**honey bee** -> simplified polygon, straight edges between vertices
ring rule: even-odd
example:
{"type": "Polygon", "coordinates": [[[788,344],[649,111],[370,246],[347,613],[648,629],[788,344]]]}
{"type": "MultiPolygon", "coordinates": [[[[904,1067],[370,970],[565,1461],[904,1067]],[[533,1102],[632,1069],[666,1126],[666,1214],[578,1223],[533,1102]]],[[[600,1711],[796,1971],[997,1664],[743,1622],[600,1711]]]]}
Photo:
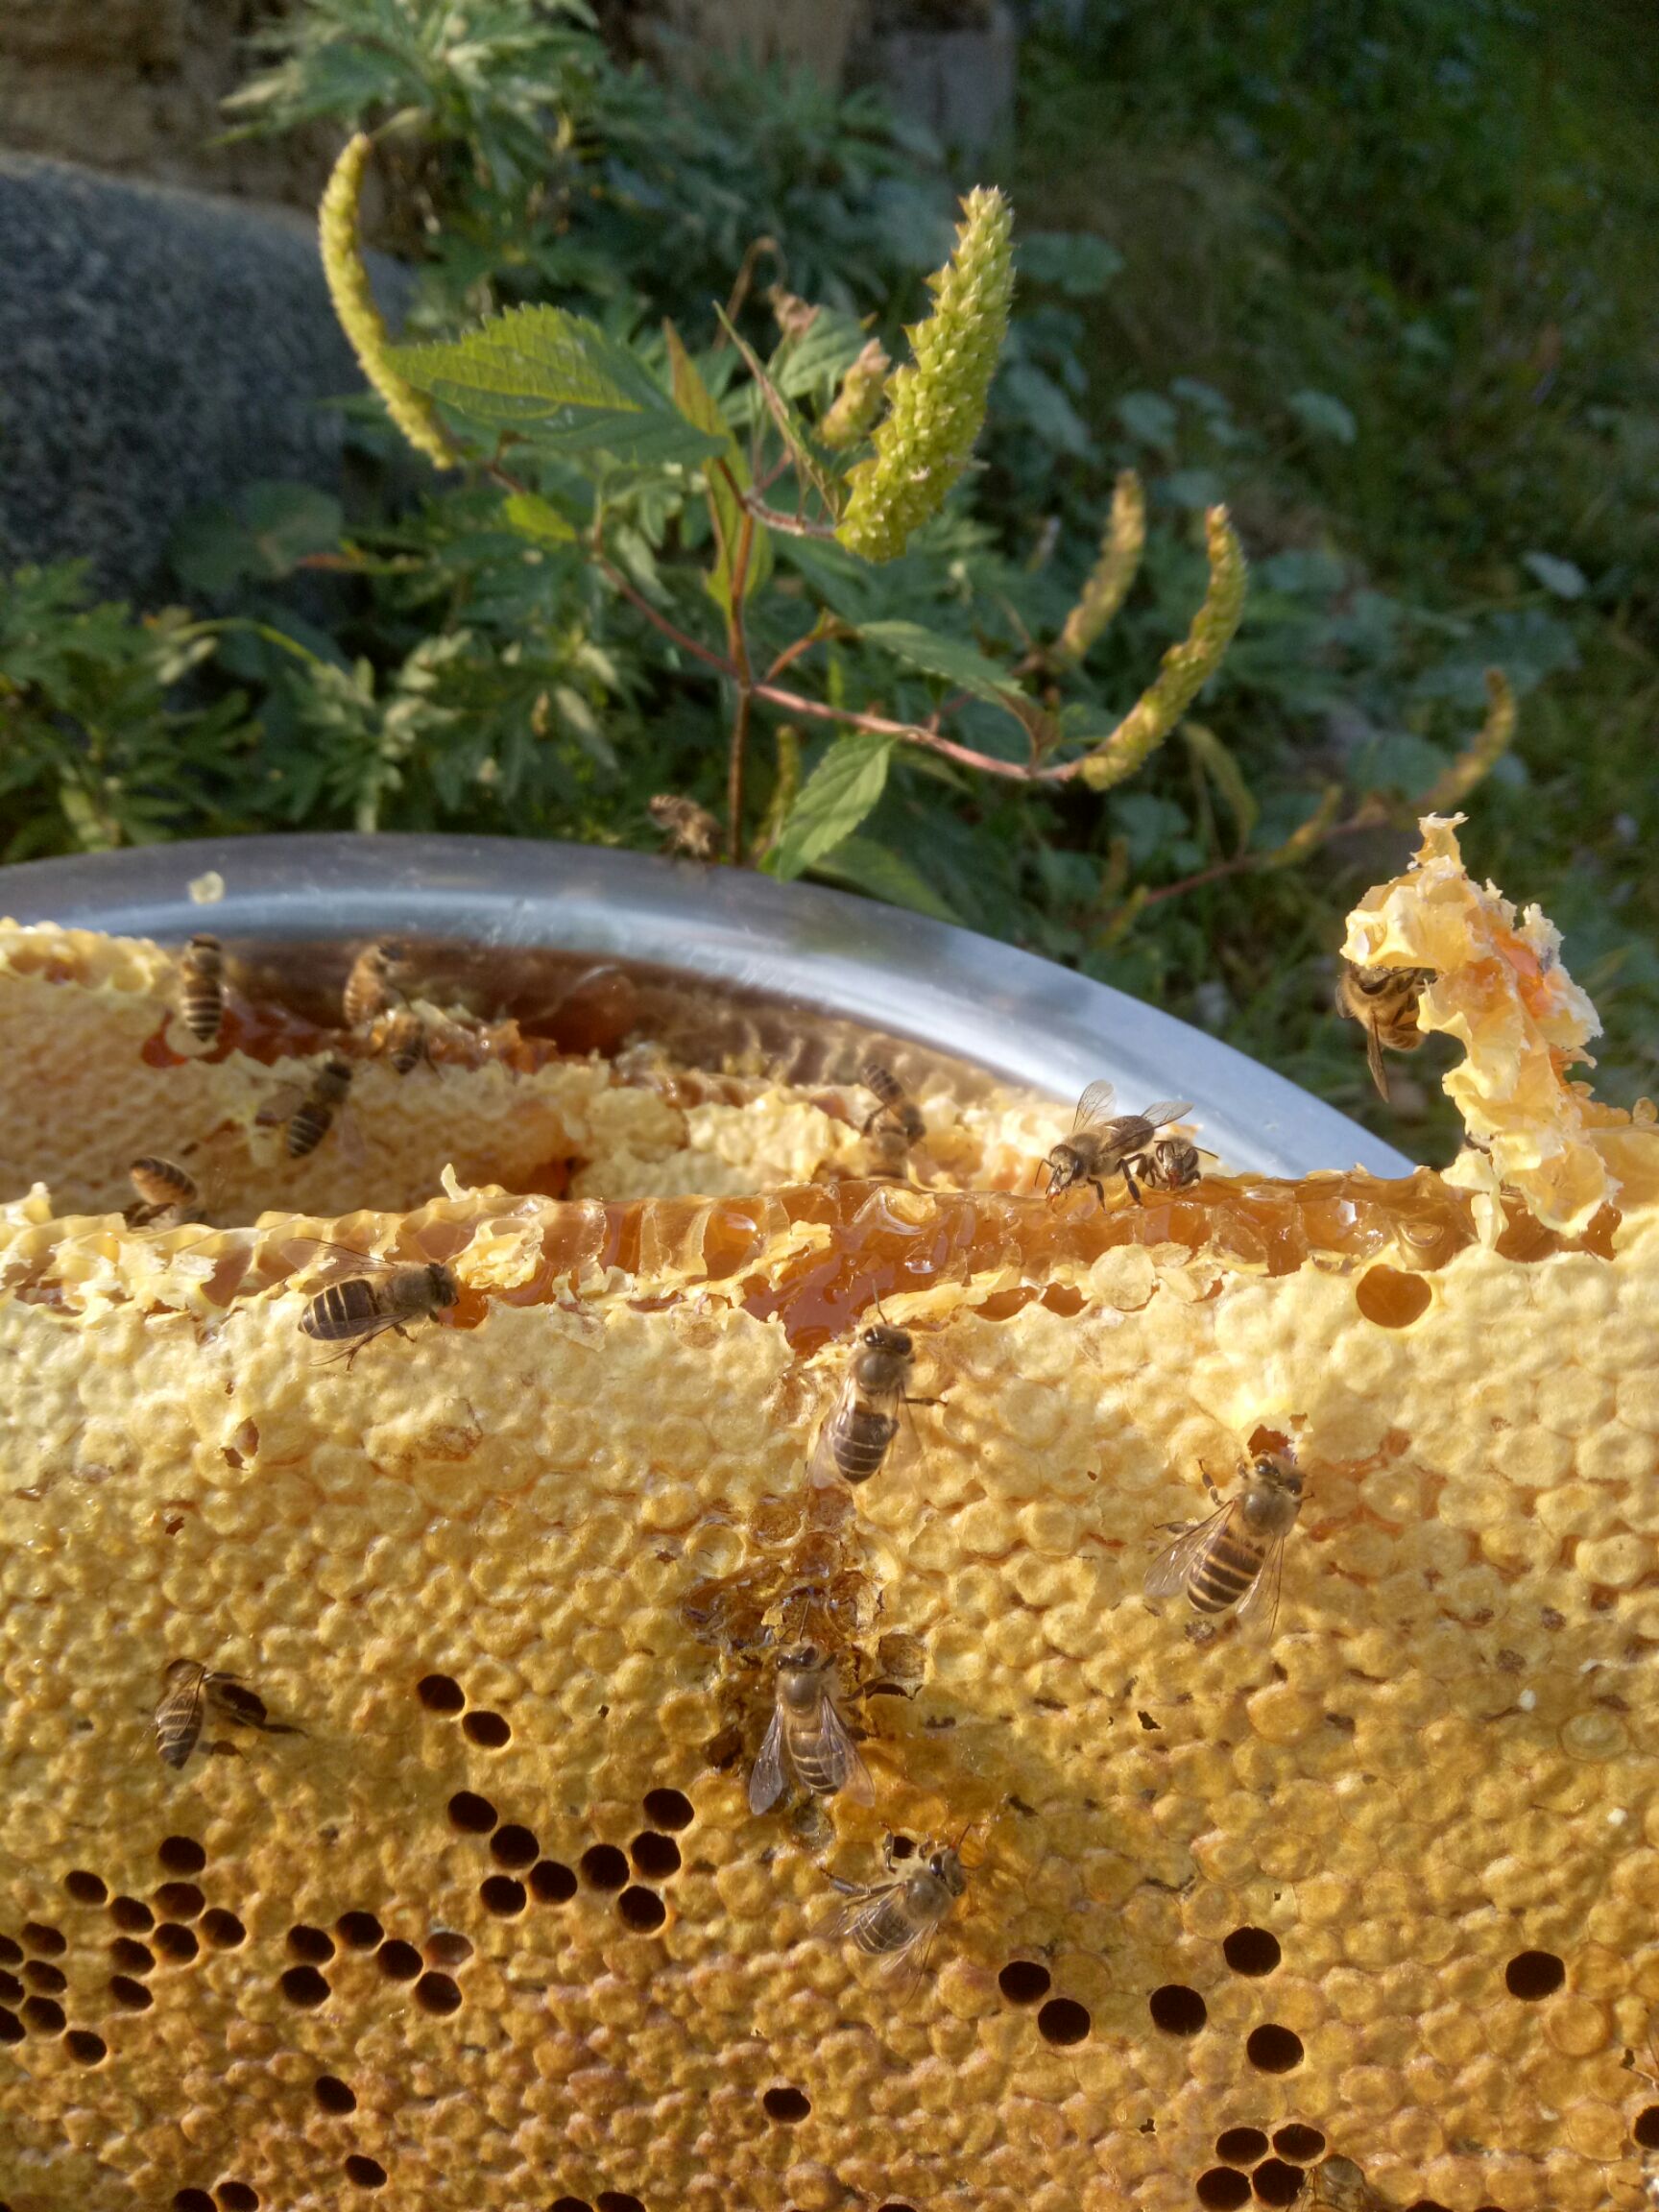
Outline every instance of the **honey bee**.
{"type": "Polygon", "coordinates": [[[788,1777],[809,1795],[830,1797],[844,1790],[856,1803],[874,1802],[874,1785],[836,1704],[834,1693],[835,1656],[809,1643],[781,1652],[776,1663],[774,1714],[750,1779],[748,1794],[752,1814],[764,1814],[781,1794],[788,1777]]]}
{"type": "Polygon", "coordinates": [[[164,1764],[178,1770],[185,1765],[199,1743],[206,1708],[210,1703],[229,1723],[277,1734],[302,1732],[292,1725],[271,1720],[262,1698],[231,1673],[209,1669],[196,1661],[181,1658],[171,1661],[163,1671],[163,1693],[154,1717],[158,1755],[164,1764]]]}
{"type": "Polygon", "coordinates": [[[1045,1160],[1049,1196],[1054,1196],[1080,1182],[1088,1182],[1105,1205],[1104,1176],[1121,1172],[1132,1201],[1141,1203],[1135,1171],[1144,1174],[1149,1152],[1160,1127],[1177,1120],[1191,1110],[1189,1102],[1164,1100],[1148,1106],[1139,1115],[1111,1116],[1115,1089],[1109,1081],[1092,1083],[1080,1097],[1070,1138],[1054,1146],[1045,1160]]]}
{"type": "Polygon", "coordinates": [[[871,1058],[861,1069],[861,1080],[877,1098],[878,1104],[862,1124],[862,1133],[868,1135],[879,1122],[887,1134],[900,1141],[906,1149],[922,1141],[926,1133],[926,1126],[920,1111],[886,1066],[871,1058]]]}
{"type": "Polygon", "coordinates": [[[390,1331],[407,1339],[409,1323],[428,1319],[457,1305],[462,1287],[448,1266],[431,1262],[392,1262],[342,1247],[333,1247],[367,1270],[330,1284],[309,1298],[300,1325],[303,1332],[319,1341],[349,1346],[341,1355],[349,1366],[373,1338],[390,1331]]]}
{"type": "Polygon", "coordinates": [[[909,1333],[882,1322],[863,1329],[835,1403],[822,1423],[809,1468],[814,1481],[838,1475],[850,1484],[861,1484],[878,1473],[899,1428],[901,1406],[942,1404],[940,1398],[913,1396],[906,1389],[914,1361],[913,1340],[909,1333]]]}
{"type": "Polygon", "coordinates": [[[186,1027],[204,1045],[210,1047],[218,1039],[224,1016],[225,966],[221,941],[211,933],[193,934],[180,963],[180,1012],[186,1027]]]}
{"type": "Polygon", "coordinates": [[[664,832],[664,848],[707,863],[718,859],[721,828],[712,813],[687,798],[672,794],[661,794],[648,801],[648,811],[659,829],[664,832]]]}
{"type": "Polygon", "coordinates": [[[1163,1134],[1156,1137],[1133,1163],[1143,1188],[1166,1192],[1180,1191],[1199,1181],[1202,1174],[1202,1154],[1190,1138],[1177,1134],[1163,1134]]]}
{"type": "Polygon", "coordinates": [[[1358,1022],[1365,1030],[1368,1066],[1378,1092],[1386,1100],[1389,1094],[1382,1056],[1383,1048],[1411,1053],[1425,1041],[1417,1020],[1421,992],[1436,978],[1434,970],[1421,967],[1388,968],[1358,965],[1343,961],[1336,987],[1334,1003],[1339,1014],[1358,1022]]]}
{"type": "Polygon", "coordinates": [[[336,1055],[329,1058],[315,1073],[309,1090],[287,1121],[286,1147],[289,1157],[298,1160],[315,1151],[331,1126],[336,1113],[348,1096],[353,1077],[352,1063],[336,1055]]]}
{"type": "Polygon", "coordinates": [[[144,1156],[132,1162],[128,1171],[138,1198],[125,1210],[124,1219],[128,1227],[169,1228],[198,1218],[199,1189],[193,1177],[180,1166],[158,1156],[144,1156]]]}
{"type": "Polygon", "coordinates": [[[1301,1475],[1288,1451],[1257,1455],[1233,1498],[1221,1502],[1206,1470],[1203,1475],[1207,1489],[1217,1502],[1214,1511],[1182,1533],[1154,1561],[1145,1577],[1144,1594],[1153,1599],[1184,1593],[1197,1611],[1214,1615],[1236,1608],[1239,1621],[1254,1613],[1272,1588],[1272,1622],[1276,1622],[1285,1544],[1299,1516],[1303,1486],[1301,1475]]]}
{"type": "Polygon", "coordinates": [[[1310,2174],[1310,2203],[1329,2212],[1390,2212],[1390,2201],[1369,2184],[1358,2167],[1345,2157],[1334,2156],[1322,2161],[1310,2174]]]}
{"type": "Polygon", "coordinates": [[[421,1060],[430,1055],[425,1027],[419,1015],[407,1007],[387,1012],[373,1024],[373,1041],[375,1052],[385,1058],[399,1075],[407,1075],[421,1060]]]}
{"type": "Polygon", "coordinates": [[[402,996],[393,977],[408,969],[407,950],[399,943],[386,941],[370,945],[358,955],[349,974],[343,992],[343,1012],[347,1026],[359,1029],[390,1010],[395,998],[402,996]]]}
{"type": "Polygon", "coordinates": [[[825,1937],[833,1940],[848,1936],[858,1951],[895,1963],[906,1960],[906,1980],[912,1987],[922,1980],[935,1935],[968,1887],[967,1875],[956,1846],[930,1849],[925,1844],[908,1873],[897,1872],[891,1836],[884,1850],[892,1880],[867,1887],[830,1877],[832,1886],[850,1900],[826,1925],[825,1937]]]}

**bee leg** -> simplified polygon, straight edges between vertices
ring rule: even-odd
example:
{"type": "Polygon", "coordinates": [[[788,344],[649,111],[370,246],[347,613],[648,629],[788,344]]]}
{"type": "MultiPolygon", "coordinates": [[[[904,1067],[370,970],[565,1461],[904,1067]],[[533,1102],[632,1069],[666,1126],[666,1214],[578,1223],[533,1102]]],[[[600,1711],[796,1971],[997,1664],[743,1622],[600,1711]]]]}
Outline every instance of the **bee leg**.
{"type": "Polygon", "coordinates": [[[1088,1179],[1091,1188],[1094,1190],[1102,1210],[1106,1208],[1106,1198],[1102,1183],[1099,1179],[1092,1177],[1088,1179]]]}
{"type": "Polygon", "coordinates": [[[1141,1192],[1129,1166],[1125,1163],[1120,1170],[1131,1200],[1138,1206],[1143,1203],[1141,1192]]]}

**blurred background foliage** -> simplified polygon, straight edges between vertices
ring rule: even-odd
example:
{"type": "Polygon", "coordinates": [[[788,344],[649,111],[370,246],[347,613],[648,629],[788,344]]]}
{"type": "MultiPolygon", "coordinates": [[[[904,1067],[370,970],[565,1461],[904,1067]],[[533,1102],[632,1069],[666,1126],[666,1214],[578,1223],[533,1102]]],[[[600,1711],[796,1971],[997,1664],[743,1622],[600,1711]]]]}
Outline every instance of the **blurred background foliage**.
{"type": "MultiPolygon", "coordinates": [[[[1434,1072],[1455,1050],[1438,1040],[1396,1070],[1392,1111],[1371,1096],[1358,1032],[1329,1013],[1341,912],[1408,853],[1410,810],[1479,726],[1484,667],[1501,666],[1521,697],[1519,741],[1469,801],[1470,865],[1553,915],[1607,1024],[1600,1087],[1623,1102],[1654,1085],[1659,1054],[1659,339],[1651,274],[1659,220],[1658,54],[1641,0],[1563,15],[1474,0],[1093,0],[1077,27],[1041,27],[1025,41],[1016,149],[974,166],[1014,196],[1021,285],[977,473],[897,563],[812,584],[860,615],[902,615],[1005,653],[1058,630],[1094,557],[1117,472],[1135,467],[1148,488],[1147,555],[1127,605],[1090,660],[1090,683],[1121,713],[1203,596],[1202,511],[1225,499],[1255,565],[1243,627],[1198,714],[1134,782],[1108,793],[1010,789],[905,751],[862,832],[814,872],[1022,944],[1195,1020],[1431,1159],[1453,1148],[1434,1072]],[[1260,867],[1302,823],[1367,816],[1296,867],[1260,867]]],[[[180,611],[147,618],[86,603],[72,571],[25,574],[0,589],[0,846],[8,858],[163,837],[276,828],[470,829],[655,845],[647,799],[666,788],[720,805],[727,716],[715,677],[679,661],[574,550],[506,527],[499,488],[412,465],[374,401],[346,400],[358,465],[349,514],[314,490],[261,484],[180,531],[174,555],[180,611]]],[[[869,97],[709,62],[692,92],[613,60],[576,7],[519,0],[305,0],[234,108],[239,130],[376,126],[381,240],[419,263],[411,335],[446,335],[502,305],[550,301],[656,347],[669,316],[718,384],[718,301],[764,355],[778,341],[774,288],[866,321],[897,356],[949,243],[957,183],[937,148],[869,97]]],[[[612,551],[642,582],[665,542],[696,540],[690,504],[637,514],[612,551]]],[[[751,797],[757,820],[773,797],[763,738],[751,797]]]]}

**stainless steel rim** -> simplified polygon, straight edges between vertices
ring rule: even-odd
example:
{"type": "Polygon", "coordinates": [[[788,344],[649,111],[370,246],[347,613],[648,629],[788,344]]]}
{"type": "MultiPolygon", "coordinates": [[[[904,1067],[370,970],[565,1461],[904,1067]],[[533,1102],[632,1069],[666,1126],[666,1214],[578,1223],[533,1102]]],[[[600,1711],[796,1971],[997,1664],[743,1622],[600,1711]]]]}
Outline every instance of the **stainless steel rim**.
{"type": "Polygon", "coordinates": [[[1359,1166],[1382,1177],[1408,1174],[1413,1164],[1361,1127],[1223,1043],[1118,991],[976,934],[848,895],[739,871],[592,847],[504,837],[301,834],[179,843],[0,868],[0,911],[19,922],[47,922],[177,943],[206,925],[234,947],[396,935],[505,950],[549,949],[679,971],[723,990],[765,998],[805,1022],[830,1016],[971,1064],[1000,1079],[1065,1100],[1104,1075],[1130,1110],[1157,1096],[1192,1099],[1205,1142],[1234,1166],[1276,1175],[1359,1166]],[[187,884],[211,870],[224,877],[226,898],[208,910],[191,902],[187,884]]]}

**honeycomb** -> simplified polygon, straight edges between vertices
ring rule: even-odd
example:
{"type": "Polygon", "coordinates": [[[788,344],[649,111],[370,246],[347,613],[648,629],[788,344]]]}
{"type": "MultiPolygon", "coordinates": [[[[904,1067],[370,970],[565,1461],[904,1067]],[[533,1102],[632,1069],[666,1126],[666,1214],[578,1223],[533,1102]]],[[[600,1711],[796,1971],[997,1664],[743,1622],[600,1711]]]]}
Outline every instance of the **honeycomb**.
{"type": "MultiPolygon", "coordinates": [[[[0,1082],[16,1194],[0,1209],[0,1337],[9,1375],[0,1459],[0,2200],[14,2212],[1071,2212],[1286,2204],[1480,2212],[1636,2212],[1659,2176],[1658,1485],[1659,1143],[1649,1119],[1595,1107],[1555,1070],[1548,1109],[1599,1164],[1598,1204],[1526,1205],[1513,1187],[1327,1173],[1293,1184],[1217,1173],[1181,1194],[1043,1202],[1028,1172],[1053,1133],[1036,1108],[926,1109],[939,1173],[913,1185],[871,1177],[854,1103],[768,1084],[655,1082],[630,1062],[472,1052],[401,1079],[364,1070],[357,1182],[339,1132],[299,1168],[261,1153],[255,1100],[318,1042],[258,1008],[206,1059],[178,1049],[169,958],[152,947],[11,928],[0,939],[0,1082]],[[1252,1451],[1290,1441],[1307,1483],[1273,1617],[1218,1623],[1141,1594],[1146,1565],[1252,1451]],[[845,1702],[878,1793],[748,1812],[745,1785],[771,1710],[768,1632],[805,1614],[841,1646],[845,1702]],[[877,1479],[856,1491],[806,1479],[811,1434],[873,1303],[916,1339],[918,1407],[877,1479]],[[454,1267],[464,1295],[433,1324],[329,1364],[298,1326],[322,1267],[316,1240],[454,1267]],[[873,1885],[936,1842],[960,1842],[969,1885],[912,1978],[826,1935],[841,1881],[873,1885]],[[211,1161],[216,1227],[126,1232],[121,1167],[181,1128],[211,1161]],[[233,1729],[209,1710],[199,1753],[175,1774],[155,1752],[162,1669],[180,1656],[241,1677],[276,1727],[233,1729]],[[694,1144],[685,1099],[704,1092],[717,1135],[694,1144]]],[[[1511,1027],[1513,976],[1473,908],[1431,964],[1460,1001],[1472,1063],[1511,1027]]],[[[1444,877],[1436,847],[1391,892],[1395,926],[1444,877]]]]}

